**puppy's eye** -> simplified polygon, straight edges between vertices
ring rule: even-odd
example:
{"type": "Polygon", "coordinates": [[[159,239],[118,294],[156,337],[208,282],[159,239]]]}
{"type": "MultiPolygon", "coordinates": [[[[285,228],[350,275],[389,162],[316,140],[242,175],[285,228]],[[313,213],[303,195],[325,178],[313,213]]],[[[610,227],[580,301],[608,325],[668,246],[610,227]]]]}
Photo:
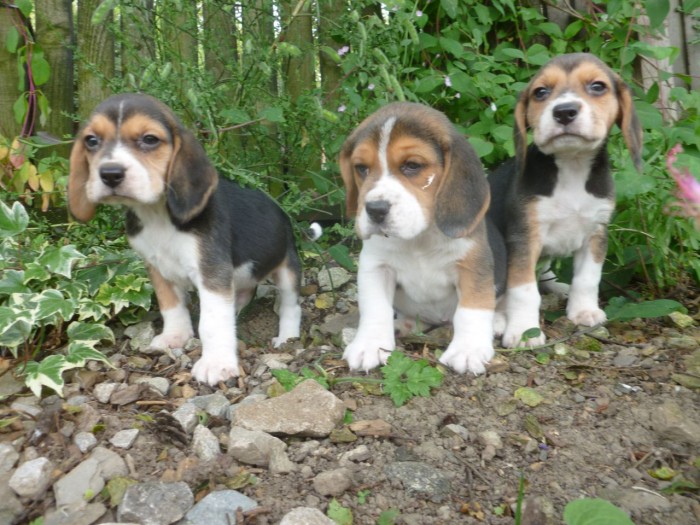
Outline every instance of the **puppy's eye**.
{"type": "Polygon", "coordinates": [[[93,151],[97,149],[100,145],[101,141],[100,141],[99,137],[98,137],[94,135],[88,135],[84,137],[84,143],[86,147],[89,151],[93,151]]]}
{"type": "Polygon", "coordinates": [[[158,145],[161,141],[160,140],[157,136],[150,134],[146,134],[139,140],[140,144],[148,148],[153,148],[158,145]]]}
{"type": "Polygon", "coordinates": [[[367,176],[369,170],[368,166],[362,164],[358,164],[356,165],[355,166],[355,170],[359,176],[363,179],[367,176]]]}
{"type": "Polygon", "coordinates": [[[587,89],[590,94],[595,95],[601,95],[607,92],[608,88],[604,82],[600,81],[594,81],[588,85],[587,89]]]}
{"type": "Polygon", "coordinates": [[[546,99],[552,91],[548,88],[544,87],[539,87],[535,89],[534,89],[532,93],[535,100],[538,101],[542,101],[546,99]]]}
{"type": "Polygon", "coordinates": [[[407,161],[401,165],[400,170],[406,177],[412,177],[418,175],[422,169],[423,165],[419,163],[412,161],[407,161]]]}

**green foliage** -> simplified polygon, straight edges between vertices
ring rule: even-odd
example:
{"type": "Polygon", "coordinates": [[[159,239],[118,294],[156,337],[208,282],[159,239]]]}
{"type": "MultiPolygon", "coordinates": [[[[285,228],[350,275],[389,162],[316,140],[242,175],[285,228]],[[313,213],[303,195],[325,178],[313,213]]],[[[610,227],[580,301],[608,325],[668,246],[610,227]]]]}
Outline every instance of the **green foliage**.
{"type": "Polygon", "coordinates": [[[353,525],[353,515],[351,509],[343,507],[334,497],[329,504],[327,511],[327,516],[337,524],[340,525],[353,525]]]}
{"type": "Polygon", "coordinates": [[[426,359],[413,360],[400,352],[394,351],[387,360],[387,364],[381,367],[381,371],[384,377],[383,389],[391,398],[397,407],[401,406],[411,399],[416,396],[429,397],[432,389],[441,386],[443,379],[443,374],[438,368],[430,366],[426,359]]]}
{"type": "Polygon", "coordinates": [[[300,383],[309,379],[315,380],[317,382],[326,389],[330,389],[329,380],[323,369],[319,367],[315,370],[313,370],[307,367],[303,367],[300,372],[296,374],[286,369],[279,369],[271,370],[272,374],[287,392],[290,391],[300,383]]]}
{"type": "Polygon", "coordinates": [[[96,347],[102,343],[114,343],[114,335],[105,323],[115,317],[126,319],[132,318],[138,309],[145,310],[149,309],[152,290],[145,276],[141,260],[132,255],[122,254],[118,260],[111,253],[93,248],[92,253],[85,254],[72,244],[54,244],[46,233],[27,229],[30,222],[26,209],[16,201],[11,208],[0,200],[0,346],[8,349],[14,357],[22,360],[24,364],[19,371],[34,394],[40,396],[43,385],[61,394],[63,386],[63,372],[72,368],[83,367],[88,360],[108,361],[96,347]]]}
{"type": "Polygon", "coordinates": [[[614,320],[625,321],[637,318],[653,318],[665,316],[673,312],[685,310],[683,306],[676,301],[665,299],[633,303],[622,297],[615,297],[609,301],[605,311],[608,320],[614,320]]]}
{"type": "Polygon", "coordinates": [[[595,525],[599,524],[612,525],[634,525],[627,514],[622,510],[611,503],[605,500],[597,498],[584,498],[567,503],[564,512],[564,520],[567,525],[595,525]]]}
{"type": "Polygon", "coordinates": [[[377,525],[395,525],[396,521],[400,514],[398,509],[391,508],[384,511],[380,514],[377,520],[377,525]]]}

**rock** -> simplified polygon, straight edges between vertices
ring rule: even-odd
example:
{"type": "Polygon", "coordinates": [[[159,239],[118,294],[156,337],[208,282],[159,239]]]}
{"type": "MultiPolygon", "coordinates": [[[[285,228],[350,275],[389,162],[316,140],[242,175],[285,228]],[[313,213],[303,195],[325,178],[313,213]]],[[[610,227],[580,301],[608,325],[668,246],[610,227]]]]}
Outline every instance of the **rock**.
{"type": "Polygon", "coordinates": [[[151,342],[156,335],[156,333],[153,322],[148,321],[129,326],[124,330],[124,335],[130,338],[130,346],[133,350],[145,353],[146,354],[163,353],[163,350],[154,349],[150,347],[151,342]]]}
{"type": "Polygon", "coordinates": [[[671,312],[668,316],[672,320],[674,324],[680,328],[687,328],[694,325],[695,323],[694,319],[690,316],[686,314],[679,312],[671,312]]]}
{"type": "Polygon", "coordinates": [[[613,360],[613,365],[617,367],[627,367],[631,366],[637,362],[639,358],[638,354],[638,350],[636,348],[626,347],[619,351],[613,360]]]}
{"type": "Polygon", "coordinates": [[[288,368],[287,364],[294,359],[294,356],[290,354],[278,353],[271,353],[269,354],[263,354],[259,356],[260,361],[266,366],[271,369],[284,369],[288,368]]]}
{"type": "Polygon", "coordinates": [[[681,336],[669,337],[665,342],[667,347],[674,349],[685,350],[692,350],[697,349],[700,344],[695,338],[689,335],[679,335],[681,336]]]}
{"type": "Polygon", "coordinates": [[[389,437],[392,433],[392,426],[387,422],[380,419],[373,420],[361,420],[353,422],[349,426],[350,430],[359,436],[384,437],[389,437]]]}
{"type": "Polygon", "coordinates": [[[24,463],[13,473],[9,480],[9,486],[20,496],[35,499],[43,495],[50,485],[53,468],[53,464],[46,458],[40,457],[24,463]]]}
{"type": "Polygon", "coordinates": [[[191,509],[187,513],[184,520],[177,525],[234,525],[237,523],[235,514],[238,507],[243,512],[254,509],[258,506],[257,502],[241,493],[234,490],[223,490],[210,493],[201,500],[191,509]]]}
{"type": "Polygon", "coordinates": [[[117,448],[127,449],[131,448],[139,433],[139,429],[126,429],[118,432],[110,439],[110,443],[117,448]]]}
{"type": "Polygon", "coordinates": [[[117,510],[117,522],[131,521],[144,525],[168,525],[181,519],[194,503],[194,496],[186,483],[182,482],[169,483],[150,482],[131,485],[126,491],[124,497],[117,510]]]}
{"type": "Polygon", "coordinates": [[[124,405],[129,404],[139,399],[143,391],[146,387],[144,385],[138,384],[126,385],[120,384],[113,392],[110,398],[110,403],[117,405],[124,405]]]}
{"type": "Polygon", "coordinates": [[[696,446],[700,445],[700,424],[695,422],[695,418],[682,409],[675,401],[668,400],[657,407],[652,409],[651,418],[651,425],[657,436],[657,441],[666,446],[670,443],[679,442],[683,444],[696,446]]]}
{"type": "Polygon", "coordinates": [[[203,461],[213,461],[221,454],[219,442],[215,435],[206,427],[202,425],[199,425],[195,428],[192,440],[192,448],[195,454],[203,461]]]}
{"type": "Polygon", "coordinates": [[[470,437],[469,432],[465,427],[460,425],[454,424],[446,424],[442,429],[440,433],[446,437],[457,436],[463,440],[464,442],[468,442],[470,437]]]}
{"type": "Polygon", "coordinates": [[[89,457],[98,462],[101,476],[107,481],[119,476],[126,476],[129,472],[125,461],[119,454],[103,447],[96,447],[92,452],[89,457]]]}
{"type": "Polygon", "coordinates": [[[327,517],[319,509],[308,507],[296,507],[286,514],[279,523],[279,525],[335,525],[336,522],[327,517]]]}
{"type": "Polygon", "coordinates": [[[269,469],[272,474],[286,474],[295,471],[297,467],[288,457],[285,451],[279,448],[273,448],[269,460],[269,469]]]}
{"type": "Polygon", "coordinates": [[[611,502],[619,506],[628,512],[639,516],[648,515],[652,512],[667,511],[672,507],[671,502],[663,496],[657,493],[650,491],[642,491],[631,488],[604,488],[599,490],[598,496],[611,502]]]}
{"type": "Polygon", "coordinates": [[[318,271],[318,284],[321,291],[328,291],[337,290],[352,279],[352,275],[348,271],[341,267],[325,267],[318,271]]]}
{"type": "Polygon", "coordinates": [[[319,328],[322,334],[335,335],[340,334],[343,329],[347,327],[357,327],[359,323],[359,310],[354,311],[346,314],[329,314],[319,328]]]}
{"type": "Polygon", "coordinates": [[[5,443],[0,443],[0,475],[9,472],[15,465],[19,459],[19,454],[12,445],[5,443]]]}
{"type": "Polygon", "coordinates": [[[344,403],[338,398],[313,380],[307,380],[296,386],[293,390],[275,398],[265,400],[240,406],[233,414],[232,424],[251,430],[258,430],[269,433],[315,437],[323,437],[329,435],[338,422],[342,421],[345,411],[344,403]]]}
{"type": "Polygon", "coordinates": [[[97,440],[94,434],[90,432],[78,432],[73,439],[75,445],[77,446],[81,453],[86,453],[93,449],[97,444],[97,440]]]}
{"type": "Polygon", "coordinates": [[[187,402],[194,404],[198,408],[215,417],[225,418],[230,404],[229,400],[221,392],[217,392],[214,394],[194,397],[187,402]]]}
{"type": "Polygon", "coordinates": [[[199,421],[199,418],[197,414],[197,407],[192,403],[185,403],[172,413],[172,417],[178,421],[184,430],[189,434],[193,432],[199,421]]]}
{"type": "Polygon", "coordinates": [[[279,449],[283,451],[287,446],[283,441],[264,432],[255,430],[248,430],[244,428],[233,426],[229,435],[228,454],[232,456],[237,460],[243,463],[261,466],[267,466],[269,462],[274,449],[279,449]]]}
{"type": "Polygon", "coordinates": [[[39,399],[32,397],[25,397],[17,399],[11,403],[10,408],[16,412],[25,413],[35,418],[39,416],[43,409],[39,405],[39,399]]]}
{"type": "Polygon", "coordinates": [[[323,496],[341,496],[353,483],[351,471],[348,468],[342,467],[337,469],[319,473],[313,480],[313,485],[316,492],[323,496]]]}
{"type": "Polygon", "coordinates": [[[11,523],[15,522],[15,518],[22,512],[24,508],[21,502],[9,485],[9,477],[4,475],[0,476],[0,523],[11,523]]]}
{"type": "Polygon", "coordinates": [[[100,462],[94,459],[89,458],[82,462],[55,483],[53,487],[57,507],[66,505],[70,506],[80,502],[91,501],[104,487],[105,483],[101,473],[100,462]]]}
{"type": "Polygon", "coordinates": [[[443,473],[427,464],[419,462],[408,461],[406,462],[397,462],[389,465],[384,469],[386,476],[390,479],[394,479],[401,483],[410,496],[424,497],[436,503],[442,502],[450,495],[451,489],[451,485],[449,479],[443,473]]]}
{"type": "Polygon", "coordinates": [[[502,448],[503,444],[501,436],[495,431],[491,430],[487,430],[479,433],[478,438],[479,442],[485,446],[491,446],[497,450],[502,448]]]}
{"type": "Polygon", "coordinates": [[[101,503],[88,503],[84,501],[80,501],[69,505],[63,506],[53,511],[48,512],[44,518],[43,525],[90,525],[96,522],[107,510],[105,506],[101,503]]]}
{"type": "Polygon", "coordinates": [[[337,428],[332,430],[330,436],[330,441],[333,443],[350,443],[355,441],[359,438],[346,426],[341,427],[343,428],[337,429],[337,428]]]}
{"type": "Polygon", "coordinates": [[[542,496],[530,497],[524,500],[523,504],[521,525],[556,525],[558,522],[555,516],[554,506],[550,500],[542,496]]]}
{"type": "Polygon", "coordinates": [[[170,386],[170,382],[166,378],[160,377],[142,377],[134,381],[135,384],[144,384],[150,387],[164,396],[167,396],[170,386]]]}
{"type": "Polygon", "coordinates": [[[357,328],[350,327],[346,327],[341,330],[341,346],[344,348],[350,344],[355,338],[357,334],[357,328]]]}
{"type": "Polygon", "coordinates": [[[350,464],[354,462],[362,462],[367,460],[371,457],[371,453],[367,445],[363,444],[355,448],[340,455],[339,462],[340,466],[350,464]]]}

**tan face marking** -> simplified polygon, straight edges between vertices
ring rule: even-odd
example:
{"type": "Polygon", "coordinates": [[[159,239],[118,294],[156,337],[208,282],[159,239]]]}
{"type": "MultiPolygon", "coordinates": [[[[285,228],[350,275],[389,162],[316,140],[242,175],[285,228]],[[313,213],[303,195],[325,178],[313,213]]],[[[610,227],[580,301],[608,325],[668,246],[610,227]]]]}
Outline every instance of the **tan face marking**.
{"type": "Polygon", "coordinates": [[[166,176],[168,165],[173,153],[173,146],[170,141],[169,134],[162,124],[143,115],[134,115],[126,120],[122,125],[120,131],[120,142],[130,150],[135,158],[148,170],[152,177],[157,176],[164,180],[166,176]],[[156,138],[157,142],[153,143],[156,138]]]}

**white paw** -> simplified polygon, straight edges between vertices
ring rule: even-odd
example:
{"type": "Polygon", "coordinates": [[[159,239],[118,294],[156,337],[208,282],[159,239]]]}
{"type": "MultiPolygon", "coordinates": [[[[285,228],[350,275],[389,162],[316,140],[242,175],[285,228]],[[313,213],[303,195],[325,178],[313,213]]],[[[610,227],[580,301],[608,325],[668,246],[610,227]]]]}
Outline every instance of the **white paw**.
{"type": "Polygon", "coordinates": [[[532,347],[544,345],[546,338],[540,328],[540,335],[535,337],[523,339],[523,334],[531,328],[540,327],[534,326],[519,326],[511,322],[506,328],[502,341],[503,348],[532,347]]]}
{"type": "Polygon", "coordinates": [[[395,345],[394,341],[369,340],[363,339],[361,340],[356,337],[354,341],[347,346],[343,354],[343,358],[347,361],[350,369],[368,371],[382,364],[385,364],[395,345]]]}
{"type": "Polygon", "coordinates": [[[594,326],[605,322],[607,318],[605,312],[597,307],[596,309],[592,309],[573,312],[567,312],[567,317],[577,325],[586,326],[594,326]]]}
{"type": "Polygon", "coordinates": [[[459,373],[471,372],[478,375],[485,372],[485,365],[494,357],[494,350],[492,344],[484,344],[476,346],[462,345],[452,341],[445,352],[440,358],[440,362],[450,367],[459,373]]]}
{"type": "Polygon", "coordinates": [[[289,335],[291,336],[282,335],[272,338],[271,342],[274,348],[278,348],[283,344],[289,340],[294,339],[299,337],[299,333],[295,335],[289,335]]]}
{"type": "Polygon", "coordinates": [[[493,332],[496,337],[499,337],[503,335],[506,329],[507,324],[507,320],[506,315],[502,312],[497,311],[494,313],[493,326],[493,332]]]}
{"type": "Polygon", "coordinates": [[[178,349],[183,348],[188,340],[194,336],[193,332],[189,331],[183,331],[181,332],[172,332],[168,333],[164,332],[153,338],[149,346],[150,348],[163,350],[170,349],[178,349]]]}
{"type": "Polygon", "coordinates": [[[193,378],[200,382],[214,386],[223,381],[239,375],[239,371],[238,362],[235,350],[205,352],[201,359],[195,363],[192,369],[192,374],[193,378]]]}

